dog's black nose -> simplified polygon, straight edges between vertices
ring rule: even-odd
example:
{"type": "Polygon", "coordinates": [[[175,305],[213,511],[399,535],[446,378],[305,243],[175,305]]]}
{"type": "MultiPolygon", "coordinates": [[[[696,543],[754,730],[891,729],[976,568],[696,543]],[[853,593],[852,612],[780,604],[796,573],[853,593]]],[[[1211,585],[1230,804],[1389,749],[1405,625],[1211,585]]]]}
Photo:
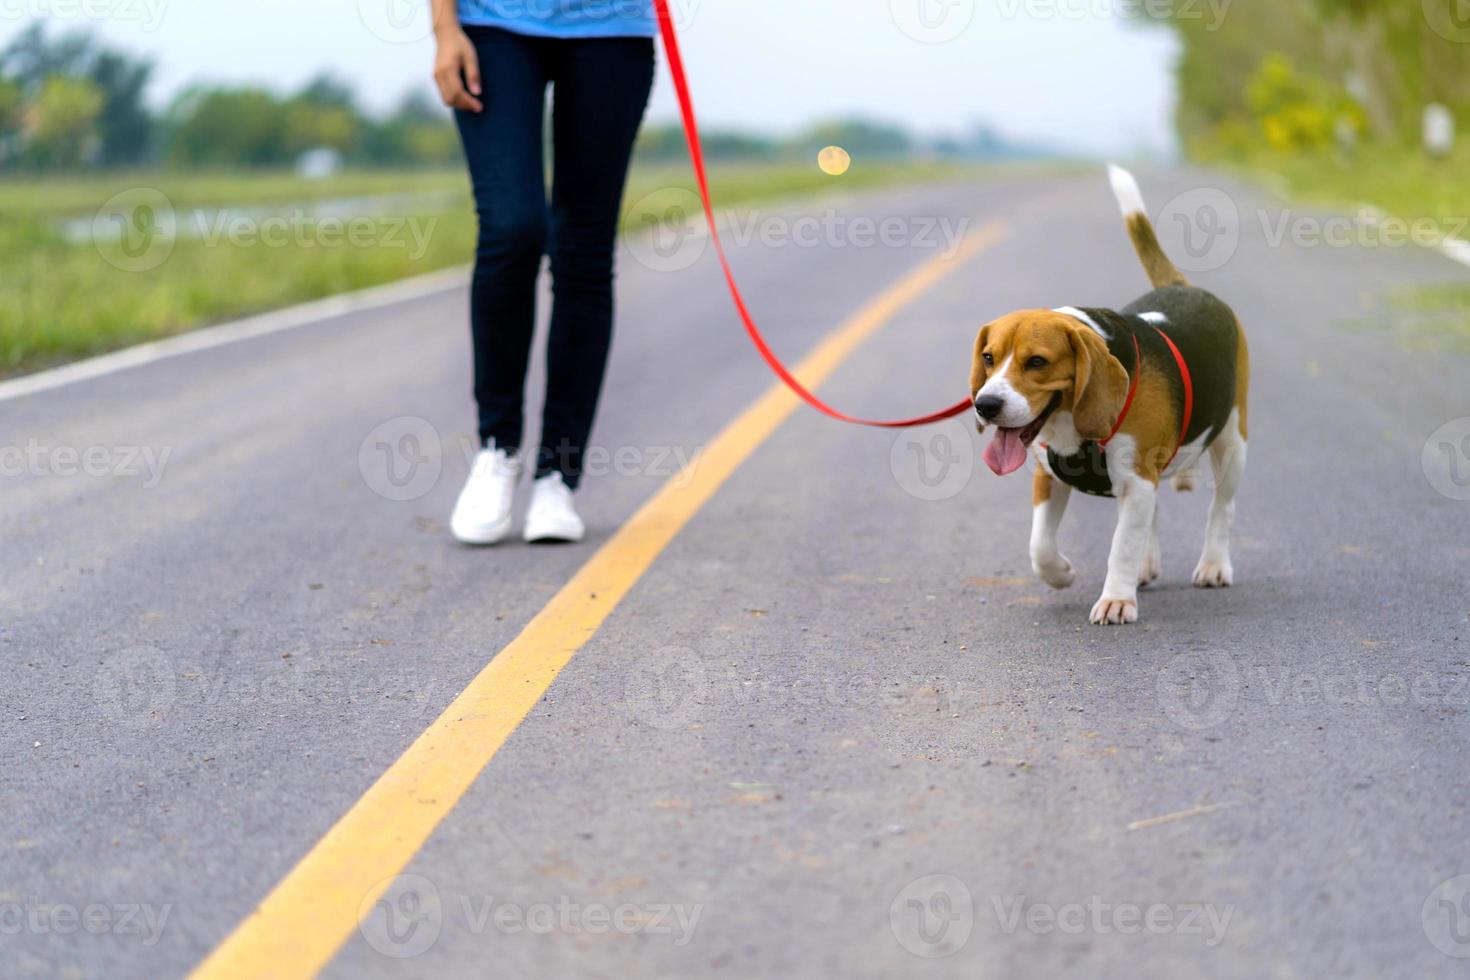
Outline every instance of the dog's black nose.
{"type": "Polygon", "coordinates": [[[975,398],[975,409],[979,416],[987,420],[994,420],[1002,411],[1004,407],[1004,400],[998,396],[986,395],[975,398]]]}

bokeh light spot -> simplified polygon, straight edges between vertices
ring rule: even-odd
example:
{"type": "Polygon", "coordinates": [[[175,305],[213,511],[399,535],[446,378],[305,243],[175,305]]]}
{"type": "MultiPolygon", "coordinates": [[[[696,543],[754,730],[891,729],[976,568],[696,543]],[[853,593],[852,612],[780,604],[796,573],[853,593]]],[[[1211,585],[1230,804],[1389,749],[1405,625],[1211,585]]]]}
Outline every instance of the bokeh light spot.
{"type": "Polygon", "coordinates": [[[851,158],[848,152],[840,146],[826,146],[818,155],[818,166],[826,174],[833,176],[841,176],[847,172],[851,164],[851,158]]]}

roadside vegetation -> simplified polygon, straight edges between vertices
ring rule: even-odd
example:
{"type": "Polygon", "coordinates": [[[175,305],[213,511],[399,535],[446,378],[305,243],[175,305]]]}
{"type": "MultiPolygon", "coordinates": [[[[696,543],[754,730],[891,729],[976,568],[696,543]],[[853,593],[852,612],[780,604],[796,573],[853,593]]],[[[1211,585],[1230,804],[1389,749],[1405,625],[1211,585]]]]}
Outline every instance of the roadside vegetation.
{"type": "MultiPolygon", "coordinates": [[[[14,375],[216,322],[469,263],[476,223],[453,120],[429,95],[428,81],[386,112],[371,114],[356,103],[352,85],[323,73],[296,91],[212,84],[187,87],[165,106],[146,100],[155,65],[83,31],[56,33],[37,22],[0,52],[0,377],[14,375]]],[[[1045,150],[1011,145],[986,128],[926,143],[899,126],[861,119],[827,121],[787,136],[713,130],[706,134],[717,203],[722,208],[901,183],[947,179],[971,172],[972,163],[1043,154],[1045,150]],[[843,177],[827,176],[816,167],[816,151],[831,143],[847,147],[855,164],[843,177]]],[[[676,124],[647,126],[636,152],[626,225],[645,230],[649,221],[683,221],[696,206],[682,133],[676,124]]]]}
{"type": "Polygon", "coordinates": [[[1274,176],[1302,200],[1352,207],[1364,202],[1406,219],[1431,218],[1454,220],[1470,214],[1470,183],[1464,179],[1470,159],[1470,29],[1455,14],[1457,0],[1405,3],[1394,0],[1279,0],[1269,4],[1235,4],[1216,22],[1180,15],[1164,21],[1179,37],[1177,126],[1187,155],[1194,160],[1274,176]],[[1445,106],[1454,121],[1457,139],[1453,148],[1440,155],[1424,145],[1424,112],[1429,105],[1445,106]]]}
{"type": "MultiPolygon", "coordinates": [[[[1179,37],[1177,126],[1187,154],[1193,160],[1266,177],[1295,200],[1352,211],[1364,204],[1411,224],[1433,222],[1441,236],[1470,237],[1470,36],[1459,0],[1273,0],[1269,3],[1235,4],[1218,21],[1187,15],[1184,5],[1162,22],[1179,37]],[[1453,146],[1435,150],[1426,143],[1425,109],[1433,104],[1447,109],[1457,135],[1453,146]]],[[[1392,296],[1384,313],[1414,343],[1434,335],[1470,338],[1470,287],[1450,286],[1392,296]]]]}
{"type": "MultiPolygon", "coordinates": [[[[162,171],[0,181],[0,376],[18,374],[219,321],[466,264],[472,254],[475,218],[464,171],[444,170],[344,173],[321,181],[278,172],[204,175],[162,171]]],[[[724,164],[713,177],[718,207],[737,207],[830,191],[957,178],[971,171],[958,166],[892,163],[856,167],[840,179],[824,175],[812,164],[724,164]]],[[[687,168],[647,165],[638,167],[629,185],[627,227],[644,228],[648,220],[682,220],[694,208],[693,183],[687,168]]]]}

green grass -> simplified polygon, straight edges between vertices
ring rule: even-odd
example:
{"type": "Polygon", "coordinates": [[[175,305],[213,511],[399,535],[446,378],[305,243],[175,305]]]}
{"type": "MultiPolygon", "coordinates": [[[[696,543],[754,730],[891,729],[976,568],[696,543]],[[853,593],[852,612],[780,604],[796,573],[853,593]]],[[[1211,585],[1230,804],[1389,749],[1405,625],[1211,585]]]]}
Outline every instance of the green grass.
{"type": "MultiPolygon", "coordinates": [[[[465,173],[455,172],[347,173],[326,181],[308,181],[289,174],[116,173],[0,182],[0,376],[18,374],[232,318],[468,263],[473,246],[474,218],[465,173]],[[397,219],[379,218],[381,208],[370,201],[357,206],[365,216],[353,220],[359,235],[353,242],[328,242],[318,224],[278,245],[252,239],[206,241],[186,234],[136,260],[114,243],[65,234],[64,221],[89,222],[117,194],[124,194],[119,216],[135,216],[140,202],[171,210],[183,226],[194,226],[193,209],[240,209],[258,217],[313,201],[411,195],[417,204],[397,219]]],[[[822,175],[813,165],[716,165],[712,179],[718,207],[907,183],[958,179],[973,172],[949,166],[901,165],[858,166],[840,179],[822,175]]],[[[627,224],[641,223],[643,215],[689,206],[693,184],[687,167],[636,169],[628,190],[627,224]]]]}
{"type": "MultiPolygon", "coordinates": [[[[1463,148],[1450,158],[1437,160],[1413,150],[1366,147],[1349,157],[1334,155],[1286,157],[1267,155],[1252,159],[1244,169],[1273,176],[1285,182],[1284,191],[1297,201],[1348,211],[1367,204],[1411,224],[1429,219],[1438,230],[1435,237],[1454,236],[1470,240],[1470,182],[1464,178],[1470,171],[1470,148],[1463,148]]],[[[1404,288],[1391,292],[1375,313],[1353,326],[1357,329],[1389,331],[1413,349],[1470,349],[1470,282],[1462,284],[1404,288]]]]}
{"type": "Polygon", "coordinates": [[[1399,335],[1406,345],[1414,349],[1427,350],[1453,349],[1461,352],[1470,351],[1470,283],[1401,288],[1388,295],[1386,312],[1389,327],[1399,335]]]}
{"type": "Polygon", "coordinates": [[[325,198],[386,195],[408,191],[427,193],[445,191],[468,192],[467,176],[460,171],[385,171],[345,173],[325,181],[307,180],[288,172],[268,172],[251,174],[118,171],[0,181],[0,211],[7,219],[63,215],[94,211],[113,195],[142,187],[153,187],[165,192],[177,207],[223,206],[318,200],[325,198]]]}
{"type": "Polygon", "coordinates": [[[1348,157],[1336,155],[1262,156],[1249,162],[1249,169],[1274,174],[1285,180],[1292,196],[1306,202],[1342,207],[1368,203],[1404,219],[1433,218],[1452,223],[1470,217],[1470,182],[1464,178],[1470,170],[1470,149],[1463,149],[1448,159],[1436,160],[1416,151],[1367,147],[1348,157]]]}

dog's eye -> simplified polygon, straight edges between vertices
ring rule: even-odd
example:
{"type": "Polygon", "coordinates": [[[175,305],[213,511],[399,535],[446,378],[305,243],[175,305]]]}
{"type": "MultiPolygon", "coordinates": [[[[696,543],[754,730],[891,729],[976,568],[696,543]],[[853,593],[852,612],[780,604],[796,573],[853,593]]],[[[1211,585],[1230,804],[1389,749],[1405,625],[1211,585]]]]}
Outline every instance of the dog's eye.
{"type": "Polygon", "coordinates": [[[1032,356],[1026,363],[1027,368],[1034,369],[1044,368],[1048,363],[1045,358],[1038,356],[1032,356]]]}
{"type": "Polygon", "coordinates": [[[982,361],[988,366],[994,366],[993,356],[988,351],[982,354],[982,361]]]}

